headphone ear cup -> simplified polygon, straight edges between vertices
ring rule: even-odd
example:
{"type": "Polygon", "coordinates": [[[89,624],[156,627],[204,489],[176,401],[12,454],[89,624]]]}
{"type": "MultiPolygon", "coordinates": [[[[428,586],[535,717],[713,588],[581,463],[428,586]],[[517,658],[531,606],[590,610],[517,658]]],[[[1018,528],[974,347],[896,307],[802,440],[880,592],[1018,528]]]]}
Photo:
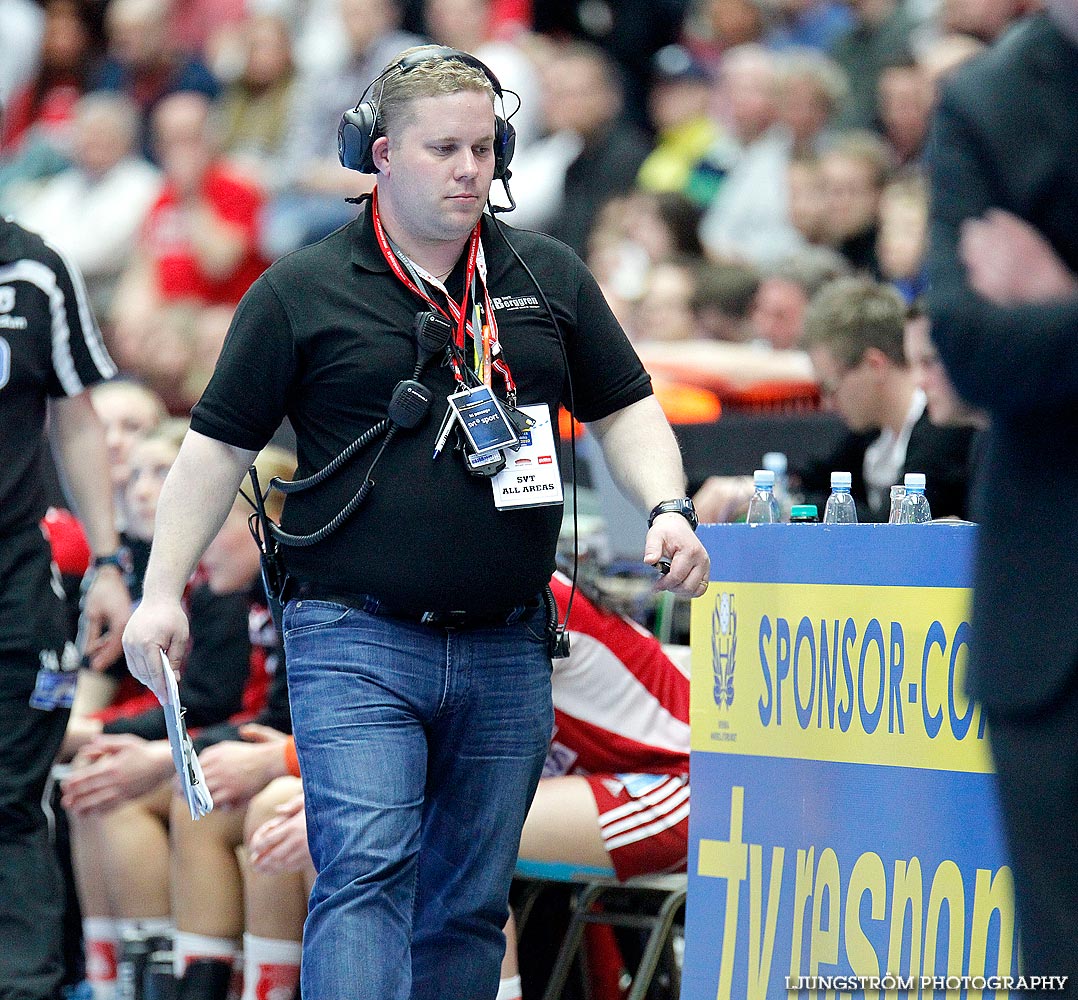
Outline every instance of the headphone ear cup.
{"type": "Polygon", "coordinates": [[[372,147],[379,134],[376,109],[371,102],[361,102],[356,108],[347,110],[343,113],[338,130],[338,151],[340,162],[344,167],[366,173],[376,173],[377,169],[373,163],[372,147]]]}
{"type": "Polygon", "coordinates": [[[495,120],[495,136],[494,140],[495,154],[494,178],[499,180],[506,176],[515,151],[516,137],[516,129],[510,122],[496,115],[495,120]]]}

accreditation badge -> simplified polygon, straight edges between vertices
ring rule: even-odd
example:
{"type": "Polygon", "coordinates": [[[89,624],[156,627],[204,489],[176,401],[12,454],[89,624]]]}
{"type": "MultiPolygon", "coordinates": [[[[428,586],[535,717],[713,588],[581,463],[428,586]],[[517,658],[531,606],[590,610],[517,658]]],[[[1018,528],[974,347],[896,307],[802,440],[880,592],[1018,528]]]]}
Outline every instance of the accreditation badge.
{"type": "Polygon", "coordinates": [[[531,404],[518,408],[535,422],[520,434],[520,448],[515,451],[506,450],[506,468],[491,478],[495,505],[502,510],[560,504],[563,500],[563,490],[557,454],[557,444],[549,407],[545,404],[531,404]]]}

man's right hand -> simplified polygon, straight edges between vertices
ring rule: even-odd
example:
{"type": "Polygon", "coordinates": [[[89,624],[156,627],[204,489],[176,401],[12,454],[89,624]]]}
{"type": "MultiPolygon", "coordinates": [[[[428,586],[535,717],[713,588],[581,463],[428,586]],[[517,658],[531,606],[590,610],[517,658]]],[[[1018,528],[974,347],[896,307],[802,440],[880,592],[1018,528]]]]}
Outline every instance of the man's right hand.
{"type": "Polygon", "coordinates": [[[123,645],[130,674],[153,691],[163,705],[167,700],[167,690],[161,658],[161,650],[165,651],[174,665],[182,660],[187,644],[189,632],[188,621],[178,601],[144,599],[129,620],[123,634],[123,645]]]}

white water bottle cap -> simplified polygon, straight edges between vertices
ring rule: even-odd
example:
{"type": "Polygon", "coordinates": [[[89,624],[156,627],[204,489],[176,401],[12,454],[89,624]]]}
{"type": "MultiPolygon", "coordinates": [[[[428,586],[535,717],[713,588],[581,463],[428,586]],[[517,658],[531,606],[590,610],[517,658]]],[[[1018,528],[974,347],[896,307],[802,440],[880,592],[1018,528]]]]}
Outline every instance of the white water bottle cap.
{"type": "Polygon", "coordinates": [[[852,475],[850,472],[838,471],[832,471],[830,479],[832,490],[839,489],[851,490],[852,485],[852,475]]]}
{"type": "Polygon", "coordinates": [[[775,474],[772,470],[764,469],[758,469],[754,471],[754,488],[761,489],[773,490],[775,481],[775,474]]]}
{"type": "Polygon", "coordinates": [[[926,486],[926,476],[922,473],[906,473],[904,479],[904,484],[907,490],[911,489],[916,490],[924,491],[926,486]]]}
{"type": "Polygon", "coordinates": [[[787,472],[788,462],[786,454],[781,452],[773,451],[764,454],[762,460],[762,464],[765,468],[774,472],[776,476],[783,475],[787,472]]]}

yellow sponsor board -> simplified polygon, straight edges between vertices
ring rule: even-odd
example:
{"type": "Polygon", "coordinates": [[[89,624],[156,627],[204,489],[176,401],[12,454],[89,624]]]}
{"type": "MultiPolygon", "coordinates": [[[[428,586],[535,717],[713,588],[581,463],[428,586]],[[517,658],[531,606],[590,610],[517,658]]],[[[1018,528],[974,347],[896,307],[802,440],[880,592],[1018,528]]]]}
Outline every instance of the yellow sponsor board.
{"type": "Polygon", "coordinates": [[[967,588],[717,582],[693,605],[692,750],[698,751],[986,773],[992,771],[981,708],[966,697],[963,682],[970,645],[969,610],[971,592],[967,588]]]}

